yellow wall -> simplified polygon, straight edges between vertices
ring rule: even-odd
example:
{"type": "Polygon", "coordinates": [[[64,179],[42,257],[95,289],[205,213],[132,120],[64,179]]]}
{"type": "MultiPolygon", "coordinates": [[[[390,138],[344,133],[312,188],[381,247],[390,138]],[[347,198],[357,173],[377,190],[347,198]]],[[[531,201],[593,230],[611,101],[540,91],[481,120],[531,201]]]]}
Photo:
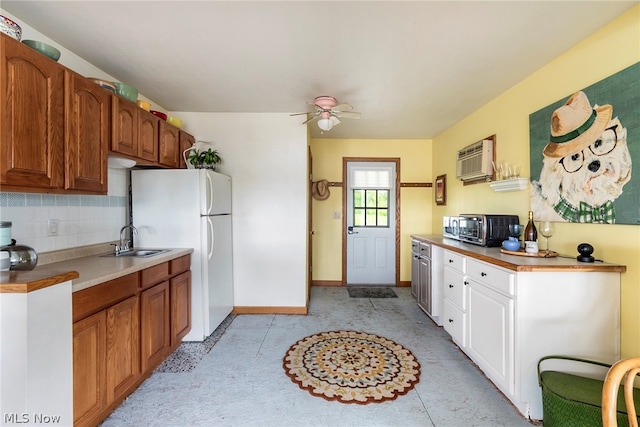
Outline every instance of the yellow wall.
{"type": "MultiPolygon", "coordinates": [[[[432,144],[430,140],[353,140],[331,139],[311,139],[312,165],[313,180],[327,179],[332,182],[343,182],[343,157],[382,158],[400,158],[400,182],[431,182],[432,172],[431,162],[432,144]]],[[[339,212],[342,216],[342,187],[330,187],[330,198],[323,201],[312,200],[313,242],[313,269],[312,280],[317,281],[340,281],[342,277],[342,219],[333,219],[333,212],[339,212]]],[[[433,195],[432,188],[400,188],[401,226],[400,259],[400,281],[410,281],[410,235],[416,233],[430,233],[432,221],[432,205],[433,195]]]]}
{"type": "MultiPolygon", "coordinates": [[[[535,73],[433,139],[433,174],[431,178],[444,173],[451,177],[455,176],[455,157],[457,149],[493,134],[497,135],[497,160],[520,164],[524,176],[529,176],[529,114],[546,106],[640,61],[640,6],[636,6],[535,73]]],[[[609,262],[627,265],[627,272],[622,274],[622,309],[621,320],[623,357],[640,354],[640,225],[615,225],[556,223],[556,234],[550,240],[551,248],[563,254],[577,255],[576,246],[582,242],[589,242],[596,248],[595,257],[609,262]]],[[[460,181],[448,178],[447,207],[434,206],[432,228],[435,233],[441,233],[441,216],[466,212],[496,213],[501,212],[516,213],[524,220],[529,209],[529,191],[494,193],[487,183],[463,187],[460,181]]],[[[628,143],[640,143],[637,136],[628,143]]],[[[636,171],[640,175],[640,165],[636,165],[636,171]]],[[[476,84],[483,84],[481,77],[476,84]]]]}

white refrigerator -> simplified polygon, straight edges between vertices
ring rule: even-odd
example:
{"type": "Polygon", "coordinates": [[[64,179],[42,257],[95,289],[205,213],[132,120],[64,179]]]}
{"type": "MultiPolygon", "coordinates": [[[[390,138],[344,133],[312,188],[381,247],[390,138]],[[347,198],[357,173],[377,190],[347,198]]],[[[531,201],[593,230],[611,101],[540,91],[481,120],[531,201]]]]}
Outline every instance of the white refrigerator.
{"type": "Polygon", "coordinates": [[[231,177],[205,169],[131,170],[131,176],[133,225],[139,230],[135,238],[135,246],[145,248],[193,248],[191,260],[191,330],[182,341],[201,341],[211,334],[231,312],[233,308],[232,247],[231,197],[231,177]]]}

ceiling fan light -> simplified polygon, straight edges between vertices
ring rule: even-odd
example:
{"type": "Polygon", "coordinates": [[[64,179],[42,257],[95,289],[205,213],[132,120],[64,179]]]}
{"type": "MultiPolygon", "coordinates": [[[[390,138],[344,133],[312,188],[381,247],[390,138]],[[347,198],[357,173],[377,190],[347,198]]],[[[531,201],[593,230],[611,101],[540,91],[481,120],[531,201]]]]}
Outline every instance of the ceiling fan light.
{"type": "Polygon", "coordinates": [[[324,131],[328,131],[331,130],[334,124],[330,119],[331,118],[320,118],[317,122],[319,128],[324,131]]]}

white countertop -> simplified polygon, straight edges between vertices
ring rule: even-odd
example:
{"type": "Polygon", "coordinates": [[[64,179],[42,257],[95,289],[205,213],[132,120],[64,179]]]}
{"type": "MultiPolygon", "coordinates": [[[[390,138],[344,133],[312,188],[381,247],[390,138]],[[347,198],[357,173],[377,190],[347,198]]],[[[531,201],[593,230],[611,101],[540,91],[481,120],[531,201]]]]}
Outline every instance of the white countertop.
{"type": "Polygon", "coordinates": [[[36,266],[35,270],[27,271],[16,271],[0,272],[0,293],[19,292],[29,292],[69,280],[73,280],[72,288],[74,292],[148,268],[189,254],[193,252],[193,248],[161,248],[169,251],[148,257],[101,257],[100,255],[109,252],[104,250],[87,250],[88,255],[36,266]]]}

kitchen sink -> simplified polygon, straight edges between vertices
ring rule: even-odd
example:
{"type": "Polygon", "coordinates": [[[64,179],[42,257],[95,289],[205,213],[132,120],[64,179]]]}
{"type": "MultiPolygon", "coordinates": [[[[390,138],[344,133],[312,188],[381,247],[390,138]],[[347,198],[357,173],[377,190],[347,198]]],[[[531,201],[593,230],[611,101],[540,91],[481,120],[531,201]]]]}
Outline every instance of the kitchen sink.
{"type": "Polygon", "coordinates": [[[168,252],[170,249],[136,249],[118,254],[112,252],[107,254],[100,255],[100,257],[149,257],[163,253],[168,252]]]}

